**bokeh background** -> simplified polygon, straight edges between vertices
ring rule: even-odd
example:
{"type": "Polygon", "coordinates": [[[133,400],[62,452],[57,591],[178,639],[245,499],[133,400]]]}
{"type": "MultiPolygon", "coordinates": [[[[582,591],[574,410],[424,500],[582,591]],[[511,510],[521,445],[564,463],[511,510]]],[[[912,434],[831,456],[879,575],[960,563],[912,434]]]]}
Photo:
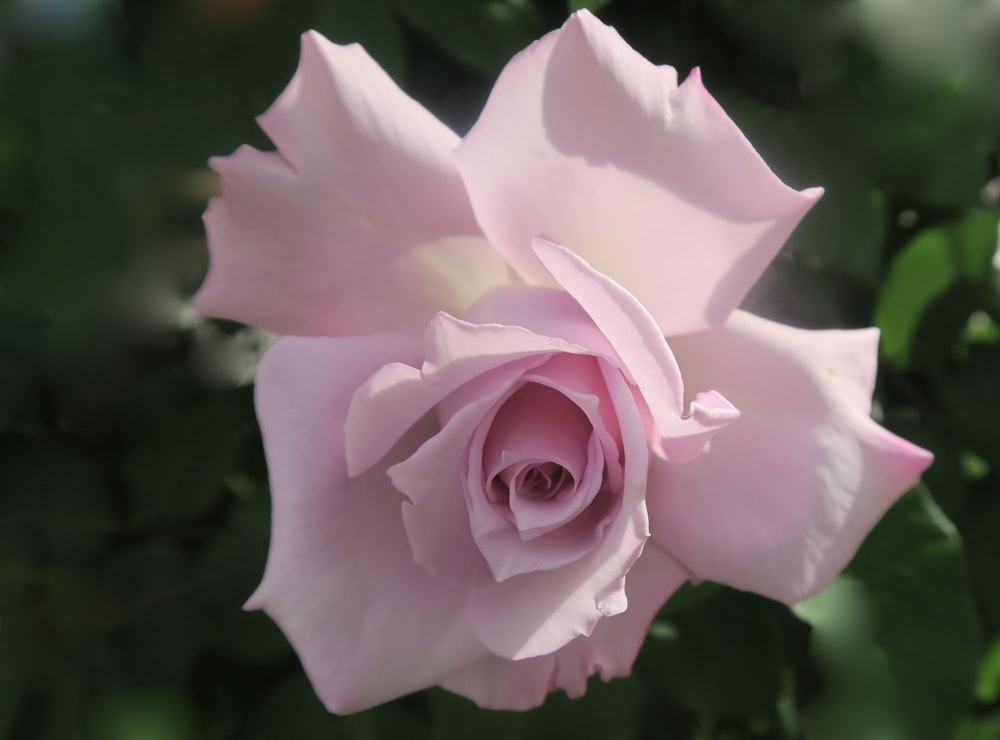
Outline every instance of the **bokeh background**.
{"type": "Polygon", "coordinates": [[[299,738],[478,740],[556,737],[689,740],[998,740],[1000,734],[1000,291],[997,230],[1000,196],[1000,3],[988,0],[403,0],[5,0],[0,3],[0,736],[12,740],[199,740],[299,738]],[[239,609],[261,574],[267,549],[269,508],[266,472],[252,406],[252,367],[269,338],[235,323],[203,319],[187,303],[208,262],[199,214],[218,186],[205,161],[247,142],[269,147],[252,118],[267,107],[294,72],[300,32],[314,27],[338,42],[361,41],[405,89],[462,134],[472,124],[501,66],[511,55],[585,5],[593,9],[650,59],[687,71],[700,65],[707,85],[781,176],[795,187],[822,185],[828,190],[748,300],[750,309],[803,327],[881,327],[881,369],[873,412],[886,426],[935,451],[937,463],[875,530],[845,574],[822,594],[793,608],[709,584],[683,588],[658,616],[630,680],[592,681],[586,698],[573,703],[556,694],[539,710],[521,714],[486,712],[438,688],[344,719],[324,712],[281,633],[264,616],[239,609]]]}

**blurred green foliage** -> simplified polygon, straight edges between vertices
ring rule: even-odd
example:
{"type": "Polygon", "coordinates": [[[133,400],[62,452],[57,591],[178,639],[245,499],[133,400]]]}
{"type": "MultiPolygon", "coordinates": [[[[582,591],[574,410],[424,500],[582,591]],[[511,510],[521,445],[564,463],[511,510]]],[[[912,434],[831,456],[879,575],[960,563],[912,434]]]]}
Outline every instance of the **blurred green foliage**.
{"type": "Polygon", "coordinates": [[[995,740],[1000,737],[1000,281],[996,254],[1000,188],[1000,16],[993,3],[760,0],[569,0],[87,0],[5,0],[0,8],[0,736],[14,740],[138,740],[314,738],[541,738],[565,736],[634,739],[995,740]],[[268,146],[253,121],[292,76],[300,32],[315,27],[336,41],[361,41],[404,88],[460,132],[469,128],[505,59],[582,7],[592,8],[654,62],[701,69],[709,87],[781,176],[795,186],[823,185],[828,191],[746,303],[754,311],[811,328],[878,325],[884,333],[875,411],[884,424],[934,451],[938,462],[875,530],[847,571],[826,591],[792,609],[713,585],[686,586],[660,613],[630,681],[592,682],[587,698],[574,703],[557,694],[536,712],[488,713],[439,689],[343,719],[323,711],[281,633],[261,614],[239,611],[264,567],[268,526],[266,473],[253,412],[249,370],[266,339],[241,326],[199,318],[187,303],[207,264],[199,215],[215,186],[204,161],[246,142],[268,146]]]}

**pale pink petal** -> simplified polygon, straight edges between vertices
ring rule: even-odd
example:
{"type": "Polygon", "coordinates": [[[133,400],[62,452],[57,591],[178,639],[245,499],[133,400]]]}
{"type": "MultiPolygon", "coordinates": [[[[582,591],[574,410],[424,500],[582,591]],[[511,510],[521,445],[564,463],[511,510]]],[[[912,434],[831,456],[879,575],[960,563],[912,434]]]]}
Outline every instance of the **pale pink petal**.
{"type": "MultiPolygon", "coordinates": [[[[413,562],[399,512],[403,498],[380,469],[355,479],[348,479],[343,453],[343,423],[352,392],[378,366],[394,360],[415,361],[420,344],[407,337],[383,335],[348,339],[282,339],[267,352],[257,373],[257,405],[269,467],[273,505],[271,548],[263,581],[246,607],[264,609],[280,626],[299,655],[318,695],[332,712],[353,712],[438,683],[486,653],[470,631],[463,615],[464,593],[429,575],[413,562]]],[[[396,459],[414,448],[427,429],[418,427],[390,454],[396,459]]]]}
{"type": "Polygon", "coordinates": [[[619,371],[601,361],[608,390],[621,425],[625,466],[620,509],[605,530],[602,542],[587,555],[560,569],[523,574],[498,583],[490,577],[479,578],[470,594],[469,619],[476,634],[494,654],[513,660],[533,657],[556,651],[578,635],[589,635],[602,618],[621,613],[627,608],[624,587],[625,577],[639,556],[648,534],[648,522],[644,502],[648,460],[644,429],[631,395],[619,371]]]}
{"type": "MultiPolygon", "coordinates": [[[[388,469],[395,487],[408,498],[402,513],[415,560],[433,574],[462,585],[477,575],[477,568],[485,563],[491,571],[477,576],[501,580],[529,571],[556,569],[582,557],[601,541],[604,531],[603,522],[621,506],[615,494],[609,493],[587,508],[597,491],[579,491],[583,502],[573,510],[563,512],[569,520],[557,533],[549,526],[549,536],[523,536],[506,500],[498,506],[483,491],[482,441],[491,434],[497,416],[524,385],[525,379],[561,387],[543,375],[520,376],[499,371],[489,386],[477,378],[475,400],[454,413],[440,431],[424,443],[412,456],[388,469]]],[[[590,464],[603,467],[603,449],[618,450],[602,428],[593,440],[590,464]]],[[[596,399],[562,387],[569,400],[591,406],[583,416],[603,426],[596,399]]],[[[595,362],[592,358],[575,357],[586,363],[573,384],[586,385],[589,366],[595,362]]],[[[621,481],[620,467],[615,459],[609,466],[609,479],[621,481]]],[[[594,484],[599,487],[602,479],[599,471],[594,484]]],[[[532,372],[544,372],[549,363],[532,372]]],[[[581,444],[587,449],[587,434],[581,444]]]]}
{"type": "MultiPolygon", "coordinates": [[[[601,485],[604,467],[603,452],[586,413],[576,402],[559,391],[538,383],[527,382],[501,404],[486,433],[482,449],[482,483],[506,489],[506,499],[517,529],[524,534],[550,529],[569,520],[593,499],[601,485]],[[565,471],[558,491],[539,500],[534,489],[523,482],[525,471],[551,462],[565,471]]],[[[595,413],[598,399],[592,395],[588,401],[595,413]]]]}
{"type": "Polygon", "coordinates": [[[704,88],[696,71],[678,88],[674,69],[654,66],[629,47],[616,32],[585,11],[572,15],[563,27],[527,48],[505,67],[480,118],[457,150],[458,162],[478,220],[489,240],[527,281],[534,284],[552,284],[530,245],[540,235],[570,248],[637,297],[668,336],[720,323],[737,306],[818,195],[818,189],[799,193],[782,184],[704,88]]]}
{"type": "Polygon", "coordinates": [[[483,708],[514,710],[530,709],[541,704],[549,692],[562,689],[572,698],[583,696],[588,676],[599,674],[605,680],[628,676],[654,616],[666,600],[688,577],[680,565],[652,543],[647,543],[641,556],[626,576],[627,610],[617,615],[601,619],[589,637],[578,637],[554,653],[517,661],[491,656],[445,680],[442,685],[453,692],[466,696],[483,708]]]}
{"type": "Polygon", "coordinates": [[[604,378],[601,362],[594,357],[584,357],[568,354],[560,354],[552,357],[542,365],[525,372],[523,379],[527,381],[541,383],[558,390],[576,403],[586,414],[594,434],[598,437],[603,453],[608,486],[613,490],[621,490],[622,483],[621,452],[621,430],[604,378]]]}
{"type": "Polygon", "coordinates": [[[467,488],[470,522],[474,537],[496,580],[504,580],[518,574],[563,566],[581,557],[600,542],[607,520],[619,510],[623,476],[620,448],[621,431],[597,358],[574,355],[555,355],[542,365],[525,373],[521,380],[554,388],[577,406],[585,413],[590,432],[586,445],[588,454],[587,475],[566,500],[541,502],[537,508],[538,519],[531,519],[512,510],[518,503],[513,495],[498,501],[489,485],[496,463],[482,460],[483,441],[494,431],[490,424],[495,407],[471,435],[467,488]]]}
{"type": "Polygon", "coordinates": [[[599,331],[576,303],[562,292],[539,288],[510,287],[493,290],[472,310],[478,323],[470,323],[442,313],[435,316],[425,331],[425,360],[421,368],[394,365],[382,369],[360,388],[352,402],[347,421],[347,459],[352,476],[361,473],[379,460],[409,426],[437,405],[439,414],[445,420],[456,410],[474,400],[479,387],[471,385],[462,392],[455,392],[472,381],[515,362],[517,373],[546,361],[553,353],[596,354],[601,350],[573,343],[582,340],[602,348],[599,331]],[[517,304],[517,311],[534,312],[538,319],[530,330],[516,325],[505,326],[502,306],[517,304]]]}
{"type": "Polygon", "coordinates": [[[709,414],[703,402],[696,404],[688,418],[682,416],[684,390],[679,367],[662,333],[651,316],[633,295],[605,275],[596,271],[581,258],[564,247],[542,239],[536,239],[533,244],[536,254],[554,279],[579,303],[614,348],[624,367],[638,388],[654,425],[652,443],[653,451],[670,460],[688,460],[705,450],[710,436],[739,417],[739,412],[716,391],[711,395],[713,412],[709,414]]]}
{"type": "Polygon", "coordinates": [[[433,575],[464,587],[481,574],[485,564],[470,529],[469,514],[463,483],[469,440],[477,426],[498,400],[504,397],[519,379],[517,375],[498,376],[496,385],[482,396],[482,403],[466,406],[453,415],[439,431],[428,439],[411,455],[389,468],[388,474],[394,485],[407,499],[402,511],[408,541],[415,561],[433,575]]]}
{"type": "MultiPolygon", "coordinates": [[[[497,417],[514,398],[509,394],[494,405],[471,434],[465,490],[472,534],[489,567],[492,578],[498,582],[523,574],[560,568],[581,558],[601,543],[609,520],[621,511],[622,503],[619,493],[601,489],[602,478],[599,473],[590,479],[591,489],[574,492],[579,500],[557,508],[564,517],[563,521],[527,530],[521,527],[522,519],[507,501],[497,502],[484,485],[484,470],[488,473],[489,462],[483,460],[483,452],[497,417]]],[[[601,445],[592,438],[590,465],[600,465],[601,445]]]]}
{"type": "Polygon", "coordinates": [[[713,438],[710,453],[690,463],[651,462],[648,502],[654,539],[700,579],[711,580],[792,603],[820,590],[846,565],[877,520],[912,485],[931,462],[930,454],[881,428],[868,417],[877,342],[876,330],[811,332],[792,328],[736,311],[725,327],[671,341],[690,389],[719,388],[741,408],[742,417],[713,438]]]}
{"type": "Polygon", "coordinates": [[[496,324],[521,327],[539,335],[558,338],[587,349],[594,354],[616,360],[618,356],[614,348],[575,299],[562,289],[536,286],[512,285],[497,288],[486,294],[468,309],[461,317],[465,321],[477,324],[496,324]]]}
{"type": "Polygon", "coordinates": [[[403,93],[359,45],[338,46],[312,31],[303,36],[299,67],[291,83],[259,122],[279,150],[268,154],[243,146],[230,157],[211,160],[222,179],[222,197],[212,201],[205,217],[212,265],[194,304],[204,313],[253,324],[279,334],[334,335],[393,330],[419,331],[436,310],[462,311],[491,286],[510,282],[507,267],[482,238],[451,156],[459,138],[417,103],[403,93]]]}

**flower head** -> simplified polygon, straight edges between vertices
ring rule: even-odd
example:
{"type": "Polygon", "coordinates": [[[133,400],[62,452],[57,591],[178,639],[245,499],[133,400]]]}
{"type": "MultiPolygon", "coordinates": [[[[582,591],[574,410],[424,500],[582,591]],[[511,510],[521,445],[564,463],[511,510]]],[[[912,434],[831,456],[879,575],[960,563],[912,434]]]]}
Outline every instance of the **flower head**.
{"type": "Polygon", "coordinates": [[[711,580],[792,603],[822,588],[842,569],[876,521],[929,464],[931,456],[881,428],[868,417],[878,340],[875,330],[810,332],[791,328],[736,310],[742,299],[821,191],[796,191],[780,182],[704,88],[696,71],[678,86],[674,70],[652,65],[588,12],[580,12],[508,63],[475,127],[461,140],[399,90],[359,46],[338,47],[314,33],[304,35],[299,71],[261,121],[278,150],[267,153],[246,147],[213,163],[224,189],[205,214],[213,264],[195,303],[203,312],[251,323],[284,336],[266,354],[258,373],[257,404],[269,464],[274,510],[271,550],[264,579],[247,606],[265,609],[289,636],[320,696],[333,712],[355,711],[437,683],[488,706],[521,709],[539,704],[553,688],[581,695],[588,675],[627,676],[655,611],[687,580],[711,580]]]}

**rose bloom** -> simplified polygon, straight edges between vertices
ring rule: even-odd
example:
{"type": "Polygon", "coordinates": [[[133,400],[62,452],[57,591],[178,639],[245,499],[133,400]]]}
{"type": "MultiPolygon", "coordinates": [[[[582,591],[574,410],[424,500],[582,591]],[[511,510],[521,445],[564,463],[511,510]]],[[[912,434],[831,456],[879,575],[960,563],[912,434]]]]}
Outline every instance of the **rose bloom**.
{"type": "Polygon", "coordinates": [[[282,336],[259,364],[256,397],[274,497],[272,539],[266,573],[247,607],[265,610],[289,637],[322,701],[335,713],[356,711],[426,687],[441,685],[487,707],[521,709],[538,705],[555,688],[579,697],[595,672],[605,679],[628,674],[656,610],[686,581],[710,580],[793,604],[823,588],[844,567],[874,524],[930,463],[931,455],[882,429],[868,417],[877,355],[877,331],[804,331],[738,311],[739,303],[821,191],[794,191],[778,180],[693,73],[679,86],[673,68],[650,64],[592,15],[581,11],[507,64],[474,128],[461,140],[397,87],[359,45],[337,46],[315,33],[304,34],[299,68],[289,86],[259,121],[277,151],[244,148],[211,162],[223,185],[206,214],[212,266],[194,303],[205,314],[251,323],[282,336]]]}

